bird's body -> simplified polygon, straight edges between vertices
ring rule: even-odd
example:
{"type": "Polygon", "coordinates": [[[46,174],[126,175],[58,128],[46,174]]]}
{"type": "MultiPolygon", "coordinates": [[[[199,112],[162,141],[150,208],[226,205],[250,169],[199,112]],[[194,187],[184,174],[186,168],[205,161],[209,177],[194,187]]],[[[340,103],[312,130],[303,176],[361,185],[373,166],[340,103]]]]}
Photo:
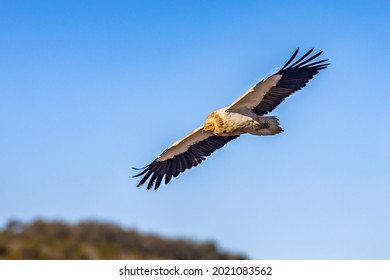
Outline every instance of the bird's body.
{"type": "Polygon", "coordinates": [[[147,189],[158,188],[165,176],[165,184],[169,183],[172,177],[176,177],[182,172],[199,164],[215,151],[242,134],[248,133],[254,135],[273,135],[282,132],[277,117],[264,115],[276,108],[285,98],[305,86],[308,81],[322,69],[326,68],[325,60],[311,62],[322,53],[322,51],[308,58],[314,49],[312,49],[295,62],[293,61],[298,52],[298,48],[287,63],[276,73],[258,83],[227,107],[212,111],[206,119],[204,124],[170,146],[140,173],[135,176],[143,176],[138,186],[142,185],[150,178],[147,189]]]}
{"type": "Polygon", "coordinates": [[[241,113],[233,112],[229,111],[227,107],[225,107],[214,111],[210,113],[205,122],[205,131],[207,131],[207,125],[212,124],[213,129],[211,129],[214,135],[219,136],[237,136],[245,133],[249,133],[255,135],[272,135],[281,132],[282,130],[278,125],[278,121],[276,117],[267,116],[267,117],[257,115],[250,111],[241,113]]]}

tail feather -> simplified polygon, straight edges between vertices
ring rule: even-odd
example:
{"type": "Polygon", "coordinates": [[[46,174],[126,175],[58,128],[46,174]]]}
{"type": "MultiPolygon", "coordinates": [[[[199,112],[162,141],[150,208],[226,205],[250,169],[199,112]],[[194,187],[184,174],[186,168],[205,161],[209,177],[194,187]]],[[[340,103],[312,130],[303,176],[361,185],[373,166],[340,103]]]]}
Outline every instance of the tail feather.
{"type": "Polygon", "coordinates": [[[260,124],[259,128],[254,131],[251,132],[251,134],[260,135],[274,135],[282,132],[283,130],[279,125],[279,121],[277,117],[273,116],[267,116],[263,117],[259,117],[258,121],[260,124]]]}

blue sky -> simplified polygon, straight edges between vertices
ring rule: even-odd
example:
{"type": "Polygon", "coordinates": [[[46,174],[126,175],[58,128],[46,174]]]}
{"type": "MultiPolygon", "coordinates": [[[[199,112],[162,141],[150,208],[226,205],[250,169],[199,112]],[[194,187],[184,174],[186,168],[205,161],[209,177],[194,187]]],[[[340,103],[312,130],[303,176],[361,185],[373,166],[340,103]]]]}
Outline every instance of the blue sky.
{"type": "Polygon", "coordinates": [[[244,253],[253,259],[390,259],[390,102],[388,86],[390,7],[389,1],[84,1],[1,1],[0,6],[0,160],[0,225],[12,218],[29,221],[37,217],[75,222],[85,219],[110,221],[145,232],[204,241],[213,239],[224,249],[244,253]],[[270,114],[279,117],[284,133],[271,137],[242,136],[216,152],[200,166],[184,173],[157,191],[136,188],[137,180],[128,177],[135,174],[131,167],[141,167],[149,163],[169,145],[203,123],[210,111],[228,105],[255,83],[278,70],[298,46],[304,51],[312,47],[324,51],[323,57],[330,59],[331,65],[310,82],[307,87],[286,100],[270,114]]]}

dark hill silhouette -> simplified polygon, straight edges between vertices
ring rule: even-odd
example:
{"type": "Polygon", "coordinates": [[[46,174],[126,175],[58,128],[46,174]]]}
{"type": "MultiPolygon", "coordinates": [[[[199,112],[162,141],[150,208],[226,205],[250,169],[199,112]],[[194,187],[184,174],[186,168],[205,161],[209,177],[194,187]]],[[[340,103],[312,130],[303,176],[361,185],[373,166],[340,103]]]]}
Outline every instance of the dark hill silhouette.
{"type": "Polygon", "coordinates": [[[168,239],[149,234],[143,234],[133,230],[124,229],[114,224],[91,221],[80,222],[74,225],[59,221],[51,221],[37,220],[26,224],[16,221],[9,222],[0,232],[0,259],[63,259],[67,260],[76,259],[187,259],[195,260],[206,259],[244,259],[244,256],[220,251],[214,242],[205,242],[201,243],[183,239],[168,239]]]}

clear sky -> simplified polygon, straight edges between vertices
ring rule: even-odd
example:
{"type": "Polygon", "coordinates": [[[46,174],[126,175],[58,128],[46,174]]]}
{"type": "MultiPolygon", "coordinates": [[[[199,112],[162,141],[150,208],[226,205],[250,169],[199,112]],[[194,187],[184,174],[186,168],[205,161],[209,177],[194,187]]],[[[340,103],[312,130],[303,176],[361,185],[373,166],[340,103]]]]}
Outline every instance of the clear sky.
{"type": "Polygon", "coordinates": [[[204,241],[215,241],[224,249],[243,253],[253,259],[390,259],[390,94],[389,89],[390,1],[51,1],[13,1],[0,1],[0,225],[12,218],[29,221],[35,218],[58,219],[74,222],[89,218],[113,222],[145,232],[204,241]],[[202,124],[210,111],[228,105],[255,83],[278,70],[299,46],[303,52],[312,47],[324,51],[323,57],[330,59],[331,65],[317,76],[302,90],[286,100],[271,114],[279,117],[284,133],[270,137],[242,136],[216,152],[199,166],[188,171],[155,192],[136,187],[138,180],[128,177],[135,174],[131,167],[144,167],[176,140],[202,124]]]}

